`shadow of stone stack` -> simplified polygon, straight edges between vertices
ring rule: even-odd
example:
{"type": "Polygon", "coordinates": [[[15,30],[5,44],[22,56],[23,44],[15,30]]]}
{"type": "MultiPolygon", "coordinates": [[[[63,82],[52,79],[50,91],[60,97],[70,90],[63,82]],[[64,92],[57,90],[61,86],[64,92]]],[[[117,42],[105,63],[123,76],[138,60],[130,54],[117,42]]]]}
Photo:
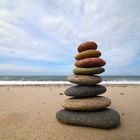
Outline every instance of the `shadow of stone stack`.
{"type": "Polygon", "coordinates": [[[75,63],[76,69],[75,67],[73,71],[74,75],[69,76],[68,79],[71,83],[78,84],[69,88],[65,91],[65,95],[70,96],[73,98],[66,99],[62,105],[64,109],[57,112],[56,117],[60,122],[67,124],[78,125],[83,126],[87,126],[99,128],[112,128],[117,127],[120,121],[120,115],[114,110],[107,108],[111,103],[111,101],[109,98],[102,96],[98,96],[106,92],[106,88],[104,86],[97,84],[102,81],[102,78],[96,75],[102,73],[106,70],[101,66],[104,66],[106,63],[103,59],[99,58],[101,56],[101,52],[97,50],[97,44],[94,42],[86,42],[81,44],[78,48],[78,52],[79,52],[75,57],[76,61],[75,63]]]}

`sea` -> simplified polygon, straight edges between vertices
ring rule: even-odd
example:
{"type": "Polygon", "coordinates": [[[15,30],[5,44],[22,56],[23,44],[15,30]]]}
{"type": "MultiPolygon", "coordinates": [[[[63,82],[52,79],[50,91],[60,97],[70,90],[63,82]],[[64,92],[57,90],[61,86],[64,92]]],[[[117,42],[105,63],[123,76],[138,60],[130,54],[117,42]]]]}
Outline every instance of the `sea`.
{"type": "MultiPolygon", "coordinates": [[[[0,85],[38,85],[55,84],[69,84],[71,83],[67,81],[67,76],[58,76],[55,75],[51,76],[0,76],[0,85]]],[[[140,84],[140,76],[101,76],[103,80],[101,83],[102,84],[140,84]]]]}

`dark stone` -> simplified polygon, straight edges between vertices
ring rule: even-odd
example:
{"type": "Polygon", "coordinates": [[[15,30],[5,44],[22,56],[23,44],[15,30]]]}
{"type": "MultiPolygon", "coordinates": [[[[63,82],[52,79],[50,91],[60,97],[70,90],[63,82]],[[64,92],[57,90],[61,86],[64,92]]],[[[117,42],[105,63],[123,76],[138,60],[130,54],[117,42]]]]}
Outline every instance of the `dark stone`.
{"type": "Polygon", "coordinates": [[[78,86],[73,86],[69,88],[66,90],[65,89],[65,93],[64,91],[65,95],[70,96],[79,97],[77,98],[93,97],[97,95],[102,94],[105,92],[106,92],[106,88],[105,87],[101,85],[88,86],[84,86],[76,85],[78,86]]]}
{"type": "Polygon", "coordinates": [[[110,109],[106,109],[98,111],[72,111],[63,109],[63,110],[58,111],[56,115],[56,118],[61,122],[65,124],[77,125],[82,126],[87,126],[91,127],[107,129],[108,128],[114,128],[118,126],[120,121],[120,117],[119,113],[114,110],[110,109]]]}

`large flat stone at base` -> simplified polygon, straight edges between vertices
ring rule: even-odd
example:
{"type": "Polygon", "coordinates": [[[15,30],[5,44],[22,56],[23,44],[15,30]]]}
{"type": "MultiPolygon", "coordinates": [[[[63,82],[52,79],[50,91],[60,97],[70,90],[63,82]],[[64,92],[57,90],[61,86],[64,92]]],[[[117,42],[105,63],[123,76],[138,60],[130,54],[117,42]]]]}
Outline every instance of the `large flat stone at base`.
{"type": "Polygon", "coordinates": [[[56,118],[61,122],[67,124],[83,126],[87,126],[91,127],[107,129],[108,128],[114,128],[118,126],[120,121],[120,117],[119,113],[114,110],[110,109],[106,109],[98,111],[71,111],[63,109],[63,110],[58,111],[56,115],[56,118]]]}

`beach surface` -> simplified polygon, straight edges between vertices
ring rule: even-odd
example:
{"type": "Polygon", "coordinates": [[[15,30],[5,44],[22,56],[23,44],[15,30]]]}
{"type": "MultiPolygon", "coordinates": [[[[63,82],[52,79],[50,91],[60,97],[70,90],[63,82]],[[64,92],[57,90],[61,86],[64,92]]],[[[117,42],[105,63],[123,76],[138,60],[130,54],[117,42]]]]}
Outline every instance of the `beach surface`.
{"type": "Polygon", "coordinates": [[[61,105],[64,100],[69,97],[64,95],[64,90],[72,85],[37,85],[35,86],[0,86],[0,140],[139,140],[140,138],[140,85],[106,85],[107,89],[106,93],[101,95],[108,97],[112,100],[112,104],[108,107],[116,110],[120,113],[121,119],[121,123],[117,128],[113,129],[101,129],[86,127],[67,125],[60,123],[56,118],[56,112],[62,109],[61,105]]]}

